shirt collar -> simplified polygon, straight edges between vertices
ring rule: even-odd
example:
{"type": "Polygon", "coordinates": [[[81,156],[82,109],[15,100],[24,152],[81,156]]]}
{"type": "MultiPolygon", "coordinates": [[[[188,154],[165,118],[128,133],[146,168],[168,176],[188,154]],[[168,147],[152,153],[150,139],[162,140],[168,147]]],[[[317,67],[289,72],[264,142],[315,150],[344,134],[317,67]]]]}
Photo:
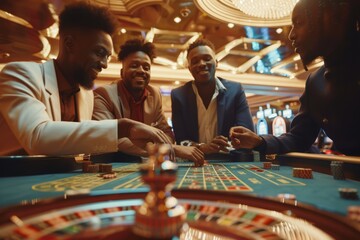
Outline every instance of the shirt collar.
{"type": "Polygon", "coordinates": [[[215,81],[217,90],[220,91],[218,90],[222,90],[226,91],[227,89],[226,88],[220,80],[216,77],[215,76],[215,81]]]}
{"type": "Polygon", "coordinates": [[[141,97],[139,101],[136,101],[133,97],[132,95],[125,86],[125,84],[123,80],[120,80],[119,85],[120,88],[122,88],[122,92],[124,92],[127,100],[129,101],[127,102],[138,103],[143,102],[147,97],[149,95],[149,91],[145,88],[141,97]]]}
{"type": "Polygon", "coordinates": [[[69,96],[74,95],[78,92],[80,91],[79,85],[77,84],[72,84],[64,77],[58,64],[56,60],[54,60],[54,64],[56,73],[57,80],[59,92],[60,95],[65,95],[69,96]]]}
{"type": "MultiPolygon", "coordinates": [[[[215,76],[215,93],[221,92],[224,91],[228,90],[226,88],[219,79],[215,76]]],[[[195,84],[195,81],[196,80],[192,81],[192,87],[197,94],[197,91],[198,93],[197,88],[195,84]]]]}

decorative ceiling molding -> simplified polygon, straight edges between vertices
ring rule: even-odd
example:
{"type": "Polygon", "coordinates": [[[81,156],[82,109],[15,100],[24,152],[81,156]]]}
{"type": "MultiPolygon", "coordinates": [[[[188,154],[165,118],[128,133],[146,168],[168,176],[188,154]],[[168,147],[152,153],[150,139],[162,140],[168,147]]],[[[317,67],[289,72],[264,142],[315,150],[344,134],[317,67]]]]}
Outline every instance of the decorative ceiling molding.
{"type": "MultiPolygon", "coordinates": [[[[304,72],[299,56],[295,54],[287,37],[290,30],[290,25],[281,27],[279,32],[274,28],[267,28],[269,21],[258,21],[254,24],[253,18],[243,14],[228,0],[81,0],[102,5],[111,9],[116,15],[121,27],[114,36],[114,51],[118,51],[120,46],[128,39],[138,37],[144,37],[155,44],[158,57],[154,59],[152,67],[151,83],[157,87],[171,89],[179,86],[193,79],[186,65],[186,49],[190,43],[201,35],[214,43],[216,56],[219,62],[216,75],[223,78],[242,83],[251,103],[259,105],[278,100],[286,101],[292,97],[296,100],[303,92],[307,75],[319,65],[309,66],[309,72],[304,72]],[[173,22],[175,17],[179,17],[183,20],[179,23],[173,22]],[[230,20],[237,25],[231,27],[227,24],[230,20]],[[202,9],[208,7],[214,16],[202,9]],[[221,15],[223,19],[216,17],[214,15],[221,15]],[[234,20],[241,20],[241,23],[234,20]]],[[[65,5],[76,0],[29,0],[31,8],[24,10],[24,1],[0,0],[11,4],[0,4],[0,29],[4,30],[0,34],[0,63],[4,63],[11,61],[39,61],[57,57],[58,52],[57,23],[51,24],[57,19],[57,15],[65,5]],[[50,13],[43,13],[49,6],[50,13]],[[35,28],[35,26],[47,26],[47,28],[35,28]],[[9,15],[5,11],[14,15],[9,15]]],[[[96,81],[97,85],[107,84],[120,78],[121,65],[114,54],[108,68],[103,70],[96,81]]],[[[282,22],[279,26],[290,24],[289,20],[282,22]]],[[[0,70],[4,65],[0,64],[0,70]]]]}
{"type": "Polygon", "coordinates": [[[164,5],[166,1],[164,0],[136,0],[138,1],[130,0],[90,0],[94,3],[111,8],[111,9],[114,13],[127,15],[131,15],[133,14],[140,9],[147,6],[158,5],[164,5]]]}
{"type": "Polygon", "coordinates": [[[27,21],[23,19],[8,12],[4,11],[0,9],[0,18],[3,18],[7,20],[8,21],[13,22],[20,25],[28,28],[33,29],[33,26],[27,21]]]}
{"type": "Polygon", "coordinates": [[[18,36],[24,40],[22,42],[18,41],[14,42],[15,37],[11,34],[0,33],[0,53],[2,57],[0,58],[0,62],[4,61],[11,61],[13,56],[14,50],[27,52],[37,59],[46,59],[49,55],[51,50],[51,46],[47,38],[43,35],[41,31],[34,29],[32,25],[29,22],[22,18],[14,15],[6,11],[0,10],[0,22],[4,24],[3,31],[6,32],[16,32],[20,33],[18,36]],[[30,41],[32,45],[27,45],[30,41]],[[29,49],[33,50],[30,54],[29,49]]]}
{"type": "Polygon", "coordinates": [[[289,25],[291,24],[291,20],[290,16],[278,19],[264,19],[250,16],[242,12],[237,8],[234,5],[230,0],[193,0],[197,6],[201,11],[218,20],[227,23],[232,23],[240,25],[248,26],[263,27],[277,27],[289,25]]]}

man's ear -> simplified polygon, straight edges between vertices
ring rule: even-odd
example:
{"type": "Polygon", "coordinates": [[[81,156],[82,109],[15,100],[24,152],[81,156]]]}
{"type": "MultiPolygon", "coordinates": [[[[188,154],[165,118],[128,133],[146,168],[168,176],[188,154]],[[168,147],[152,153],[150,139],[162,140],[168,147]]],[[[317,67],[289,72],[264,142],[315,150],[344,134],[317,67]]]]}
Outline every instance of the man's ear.
{"type": "Polygon", "coordinates": [[[72,52],[74,47],[74,37],[71,35],[66,35],[64,38],[64,44],[66,51],[68,51],[72,52]]]}

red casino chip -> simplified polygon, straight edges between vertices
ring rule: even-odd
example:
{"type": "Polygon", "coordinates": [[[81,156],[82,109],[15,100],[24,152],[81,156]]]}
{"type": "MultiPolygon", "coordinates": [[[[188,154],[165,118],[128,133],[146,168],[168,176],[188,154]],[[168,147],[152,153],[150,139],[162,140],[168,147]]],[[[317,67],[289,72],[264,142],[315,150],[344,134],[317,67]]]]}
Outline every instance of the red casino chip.
{"type": "Polygon", "coordinates": [[[266,169],[271,169],[271,167],[272,163],[270,162],[263,162],[263,168],[266,169]]]}
{"type": "Polygon", "coordinates": [[[360,205],[355,206],[355,205],[353,206],[349,206],[347,210],[347,217],[354,221],[359,222],[360,224],[360,205]]]}
{"type": "Polygon", "coordinates": [[[293,177],[308,179],[312,179],[313,177],[312,173],[312,169],[310,168],[293,168],[293,177]]]}

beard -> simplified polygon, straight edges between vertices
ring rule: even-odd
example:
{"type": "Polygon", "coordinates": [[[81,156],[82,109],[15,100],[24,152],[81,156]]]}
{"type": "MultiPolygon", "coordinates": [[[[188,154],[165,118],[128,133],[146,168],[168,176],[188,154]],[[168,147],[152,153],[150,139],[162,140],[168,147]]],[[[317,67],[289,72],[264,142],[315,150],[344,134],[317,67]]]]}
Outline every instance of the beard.
{"type": "Polygon", "coordinates": [[[302,56],[300,55],[303,66],[305,70],[305,71],[309,71],[308,70],[307,66],[314,60],[315,60],[316,57],[312,56],[302,56]]]}
{"type": "Polygon", "coordinates": [[[94,79],[81,68],[80,67],[76,67],[74,72],[75,78],[78,84],[84,88],[88,90],[92,90],[94,86],[94,79]]]}
{"type": "MultiPolygon", "coordinates": [[[[308,71],[307,66],[311,64],[316,58],[321,57],[323,56],[324,50],[322,47],[325,45],[326,45],[326,41],[325,41],[316,40],[312,41],[310,45],[308,43],[305,47],[305,51],[304,49],[302,53],[301,51],[299,54],[305,70],[308,71]]],[[[321,39],[322,39],[320,35],[316,38],[321,39]]]]}

